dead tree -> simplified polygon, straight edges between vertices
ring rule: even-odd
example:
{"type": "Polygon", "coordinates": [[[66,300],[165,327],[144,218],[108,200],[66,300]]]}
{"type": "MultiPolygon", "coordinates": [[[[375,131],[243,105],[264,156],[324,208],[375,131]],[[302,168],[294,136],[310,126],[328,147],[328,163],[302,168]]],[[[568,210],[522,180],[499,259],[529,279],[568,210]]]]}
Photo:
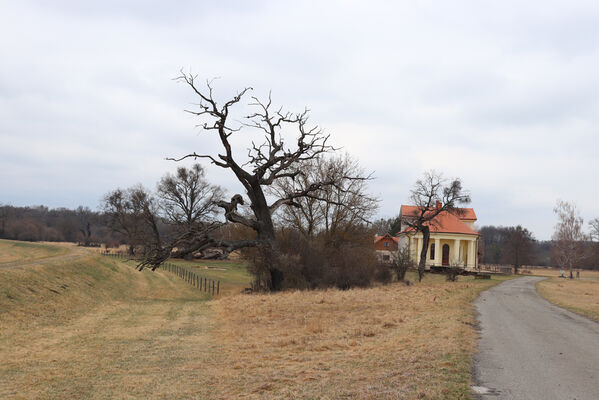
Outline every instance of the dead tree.
{"type": "MultiPolygon", "coordinates": [[[[335,149],[329,143],[329,136],[317,126],[309,126],[307,109],[299,113],[290,113],[274,107],[270,95],[264,102],[253,96],[248,105],[254,110],[239,123],[231,116],[235,108],[253,89],[247,87],[225,102],[216,102],[211,82],[207,82],[205,86],[196,84],[196,76],[184,73],[176,79],[188,85],[200,99],[196,109],[186,111],[200,119],[198,126],[208,133],[215,135],[220,143],[221,151],[216,154],[193,152],[171,160],[180,161],[187,158],[208,160],[216,166],[230,171],[243,186],[247,200],[240,194],[234,195],[229,202],[223,201],[215,203],[224,210],[226,222],[244,225],[256,233],[251,237],[239,240],[215,240],[208,231],[205,240],[210,241],[213,246],[222,248],[226,253],[246,247],[257,247],[268,256],[267,278],[265,284],[267,290],[280,290],[284,274],[277,264],[277,242],[272,216],[281,206],[295,206],[300,199],[312,196],[317,192],[336,183],[332,179],[316,180],[294,190],[286,192],[271,200],[267,195],[267,189],[282,179],[296,179],[302,174],[305,163],[335,149]],[[241,130],[246,138],[253,133],[259,133],[262,137],[261,141],[248,140],[249,145],[246,158],[235,152],[232,140],[241,130]],[[249,213],[242,212],[238,207],[247,203],[249,207],[249,213]]],[[[146,260],[149,265],[157,265],[165,260],[163,256],[146,260]]]]}
{"type": "Polygon", "coordinates": [[[462,187],[461,179],[457,178],[450,181],[445,180],[441,174],[434,171],[430,171],[425,173],[422,179],[417,180],[411,192],[410,199],[412,204],[416,206],[416,213],[401,216],[401,222],[409,227],[416,233],[421,232],[423,236],[423,244],[418,265],[419,280],[423,279],[430,236],[430,227],[435,224],[435,219],[440,213],[449,212],[459,215],[463,212],[457,205],[460,204],[468,204],[471,200],[470,196],[462,187]]]}

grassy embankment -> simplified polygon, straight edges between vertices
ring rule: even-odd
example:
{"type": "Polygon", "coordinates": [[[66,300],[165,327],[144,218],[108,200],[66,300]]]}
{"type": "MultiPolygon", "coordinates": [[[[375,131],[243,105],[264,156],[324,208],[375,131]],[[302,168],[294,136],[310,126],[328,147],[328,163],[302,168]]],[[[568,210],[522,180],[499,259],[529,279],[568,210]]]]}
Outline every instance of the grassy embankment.
{"type": "Polygon", "coordinates": [[[599,321],[599,271],[589,271],[581,270],[581,279],[571,279],[558,278],[559,270],[535,270],[531,271],[534,275],[547,276],[550,278],[536,283],[537,290],[544,298],[557,305],[564,308],[599,321]]]}
{"type": "MultiPolygon", "coordinates": [[[[364,289],[225,296],[217,300],[204,301],[199,292],[166,272],[140,273],[112,259],[90,255],[67,261],[0,271],[0,398],[139,398],[164,399],[297,398],[312,399],[343,398],[374,399],[398,398],[449,399],[469,398],[470,362],[476,339],[471,301],[482,291],[504,278],[487,281],[461,277],[459,282],[448,283],[440,276],[429,275],[422,283],[409,286],[400,284],[364,289]]],[[[226,272],[226,264],[217,262],[219,268],[205,271],[216,274],[232,273],[221,278],[247,286],[241,264],[233,263],[226,272]]]]}
{"type": "Polygon", "coordinates": [[[44,246],[22,246],[23,254],[14,251],[14,243],[0,240],[1,253],[7,253],[6,247],[12,247],[13,259],[30,258],[32,264],[0,269],[0,399],[113,398],[176,398],[181,393],[176,382],[194,379],[198,370],[214,353],[209,349],[212,345],[207,333],[213,321],[211,308],[205,306],[205,296],[169,273],[136,272],[131,266],[92,254],[73,254],[72,250],[55,251],[44,246]],[[38,265],[28,251],[32,250],[48,262],[38,265]],[[57,253],[73,255],[56,257],[55,261],[50,257],[57,253]]]}
{"type": "Polygon", "coordinates": [[[2,240],[0,247],[0,266],[11,263],[19,262],[25,262],[31,260],[38,260],[63,254],[65,254],[68,250],[64,247],[51,244],[45,244],[15,241],[2,240]]]}

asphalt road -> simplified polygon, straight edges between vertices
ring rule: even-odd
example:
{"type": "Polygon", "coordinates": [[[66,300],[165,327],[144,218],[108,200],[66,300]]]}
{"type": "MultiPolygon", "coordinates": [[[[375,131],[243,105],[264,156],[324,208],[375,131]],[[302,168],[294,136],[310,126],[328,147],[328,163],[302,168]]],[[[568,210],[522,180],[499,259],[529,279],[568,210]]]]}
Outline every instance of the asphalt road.
{"type": "Polygon", "coordinates": [[[478,318],[481,330],[478,353],[474,361],[475,392],[479,393],[479,399],[556,400],[599,400],[599,324],[590,320],[551,304],[539,296],[535,289],[535,283],[544,278],[524,277],[505,282],[483,293],[474,303],[479,314],[478,318]]]}

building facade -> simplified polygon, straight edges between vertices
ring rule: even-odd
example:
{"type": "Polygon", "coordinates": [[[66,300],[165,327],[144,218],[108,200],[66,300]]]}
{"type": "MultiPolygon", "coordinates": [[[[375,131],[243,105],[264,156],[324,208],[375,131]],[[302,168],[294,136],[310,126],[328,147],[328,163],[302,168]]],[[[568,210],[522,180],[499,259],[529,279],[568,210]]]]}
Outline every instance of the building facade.
{"type": "MultiPolygon", "coordinates": [[[[477,218],[473,208],[459,208],[452,211],[443,211],[428,223],[430,231],[430,237],[428,247],[426,265],[428,267],[457,266],[472,269],[476,268],[478,264],[478,249],[479,233],[474,230],[474,224],[477,218]]],[[[422,233],[406,228],[400,233],[409,249],[411,257],[415,263],[419,262],[424,240],[422,233]]],[[[420,209],[415,206],[401,205],[400,219],[408,218],[419,213],[420,209]]]]}

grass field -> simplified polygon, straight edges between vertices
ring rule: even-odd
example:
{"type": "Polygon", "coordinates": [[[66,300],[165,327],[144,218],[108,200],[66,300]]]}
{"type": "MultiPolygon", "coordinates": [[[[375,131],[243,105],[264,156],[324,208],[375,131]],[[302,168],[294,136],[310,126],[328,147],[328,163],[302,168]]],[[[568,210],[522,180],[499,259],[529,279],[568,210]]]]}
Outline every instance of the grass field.
{"type": "MultiPolygon", "coordinates": [[[[497,278],[487,281],[461,277],[459,282],[445,282],[442,276],[428,275],[422,283],[409,286],[402,284],[344,291],[336,290],[224,296],[217,300],[208,300],[198,291],[167,272],[137,272],[128,264],[91,254],[83,254],[71,259],[57,257],[55,262],[0,270],[0,399],[109,398],[138,399],[282,399],[291,398],[314,399],[451,399],[470,398],[470,365],[476,337],[471,302],[480,291],[506,278],[497,278]]],[[[221,278],[244,286],[248,278],[241,263],[216,262],[207,272],[226,275],[221,278]]],[[[0,240],[0,248],[9,244],[0,240]]]]}
{"type": "Polygon", "coordinates": [[[55,245],[16,241],[1,240],[2,244],[0,247],[0,264],[7,264],[15,262],[24,262],[30,260],[37,260],[64,254],[68,251],[67,248],[55,245]]]}
{"type": "Polygon", "coordinates": [[[251,277],[248,273],[246,267],[246,263],[242,261],[216,260],[207,260],[189,261],[178,259],[168,260],[175,264],[184,266],[195,272],[200,276],[206,278],[220,281],[223,288],[223,293],[227,294],[240,293],[243,289],[251,286],[251,277]]]}
{"type": "Polygon", "coordinates": [[[581,271],[581,279],[571,279],[558,278],[560,272],[551,270],[548,274],[547,270],[543,276],[549,276],[550,278],[536,283],[537,291],[545,298],[553,303],[577,313],[581,314],[599,321],[599,271],[581,271]]]}

